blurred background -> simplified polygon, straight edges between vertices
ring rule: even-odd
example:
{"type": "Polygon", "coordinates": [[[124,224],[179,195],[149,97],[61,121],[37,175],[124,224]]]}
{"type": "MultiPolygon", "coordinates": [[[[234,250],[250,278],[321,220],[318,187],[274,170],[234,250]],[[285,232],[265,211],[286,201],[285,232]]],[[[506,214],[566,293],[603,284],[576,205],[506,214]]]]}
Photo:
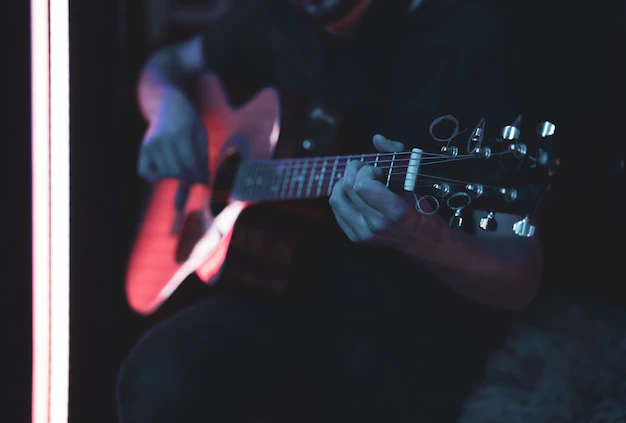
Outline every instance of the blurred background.
{"type": "MultiPolygon", "coordinates": [[[[115,376],[120,363],[138,337],[160,317],[141,317],[129,308],[124,293],[124,274],[127,260],[150,187],[136,176],[137,152],[145,126],[136,106],[135,85],[140,69],[151,53],[163,45],[187,38],[232,6],[234,0],[91,0],[87,2],[71,2],[71,190],[71,327],[70,422],[116,423],[114,390],[115,376]]],[[[618,0],[576,4],[572,2],[543,2],[536,11],[550,15],[548,31],[539,35],[530,27],[526,36],[545,37],[545,51],[538,51],[550,79],[559,120],[566,123],[558,136],[581,167],[608,164],[625,150],[625,138],[626,2],[618,0]]],[[[0,421],[10,423],[27,422],[30,418],[31,283],[30,244],[30,94],[29,5],[27,1],[2,1],[0,19],[2,54],[2,147],[4,188],[9,191],[2,202],[4,218],[2,243],[6,265],[2,267],[2,327],[1,348],[5,354],[1,380],[8,395],[3,395],[0,421]]],[[[555,192],[545,216],[548,223],[546,237],[547,276],[556,283],[578,289],[585,295],[622,306],[626,305],[624,290],[624,177],[563,188],[555,192]]]]}

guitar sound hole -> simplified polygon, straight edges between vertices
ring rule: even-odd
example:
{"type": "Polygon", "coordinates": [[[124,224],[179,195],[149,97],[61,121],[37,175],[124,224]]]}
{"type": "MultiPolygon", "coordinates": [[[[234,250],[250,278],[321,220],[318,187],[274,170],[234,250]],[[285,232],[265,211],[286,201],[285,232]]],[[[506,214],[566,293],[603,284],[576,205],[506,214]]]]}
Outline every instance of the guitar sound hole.
{"type": "Polygon", "coordinates": [[[239,155],[233,154],[225,159],[217,171],[212,187],[211,196],[211,204],[210,208],[213,215],[216,216],[227,206],[229,198],[240,161],[239,155]]]}

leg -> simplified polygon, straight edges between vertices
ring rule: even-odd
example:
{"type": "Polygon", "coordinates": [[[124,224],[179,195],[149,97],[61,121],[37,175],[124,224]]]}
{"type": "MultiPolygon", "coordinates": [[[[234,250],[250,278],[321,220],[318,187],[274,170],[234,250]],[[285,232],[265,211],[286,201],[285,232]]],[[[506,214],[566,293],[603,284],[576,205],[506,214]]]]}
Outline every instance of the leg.
{"type": "Polygon", "coordinates": [[[382,335],[388,325],[390,305],[388,301],[388,286],[384,278],[372,271],[371,263],[375,261],[376,252],[368,254],[370,250],[353,244],[346,248],[339,243],[328,248],[328,254],[312,288],[312,304],[310,316],[316,321],[308,327],[313,328],[313,339],[323,339],[324,343],[319,345],[315,355],[322,363],[315,372],[319,378],[317,384],[321,389],[323,422],[359,422],[363,423],[388,421],[382,401],[385,390],[385,365],[384,361],[385,341],[382,335]]]}
{"type": "Polygon", "coordinates": [[[387,333],[388,360],[389,408],[398,416],[397,421],[444,422],[457,422],[462,406],[469,395],[473,384],[478,382],[489,353],[503,338],[510,323],[509,312],[490,310],[466,300],[445,287],[438,281],[425,278],[418,283],[396,283],[399,295],[395,312],[387,333]]]}
{"type": "Polygon", "coordinates": [[[148,422],[152,423],[167,422],[237,422],[252,421],[267,408],[279,402],[290,403],[285,392],[295,392],[287,387],[295,380],[296,369],[291,366],[299,355],[291,328],[294,318],[284,306],[259,299],[220,296],[190,307],[154,327],[138,343],[122,366],[118,380],[118,400],[120,416],[123,423],[148,422]]]}
{"type": "Polygon", "coordinates": [[[486,357],[495,340],[507,325],[507,313],[491,311],[473,305],[445,287],[428,273],[397,257],[380,250],[353,246],[354,255],[334,253],[335,259],[326,277],[322,278],[321,292],[316,296],[318,308],[324,311],[319,318],[327,329],[329,371],[321,374],[330,376],[326,383],[326,421],[392,422],[456,422],[464,398],[469,394],[471,385],[479,377],[486,357]]]}

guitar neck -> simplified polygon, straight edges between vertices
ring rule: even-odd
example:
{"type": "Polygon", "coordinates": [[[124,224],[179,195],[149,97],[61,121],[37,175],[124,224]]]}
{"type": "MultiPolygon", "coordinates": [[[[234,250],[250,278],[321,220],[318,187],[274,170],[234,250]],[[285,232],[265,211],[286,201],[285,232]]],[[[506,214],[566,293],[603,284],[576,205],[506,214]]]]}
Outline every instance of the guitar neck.
{"type": "Polygon", "coordinates": [[[398,190],[398,182],[405,185],[409,175],[412,163],[417,168],[416,155],[420,155],[414,151],[410,152],[386,153],[308,158],[270,160],[246,162],[239,167],[231,195],[238,200],[260,202],[319,198],[330,196],[336,182],[343,177],[346,168],[351,161],[357,161],[374,166],[383,170],[383,183],[391,189],[398,190]]]}

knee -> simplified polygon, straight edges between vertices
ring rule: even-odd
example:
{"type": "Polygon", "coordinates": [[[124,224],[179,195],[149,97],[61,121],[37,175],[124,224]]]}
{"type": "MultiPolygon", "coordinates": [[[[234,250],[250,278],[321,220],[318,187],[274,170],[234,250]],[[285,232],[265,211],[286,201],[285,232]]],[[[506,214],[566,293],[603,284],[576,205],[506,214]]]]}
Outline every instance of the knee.
{"type": "Polygon", "coordinates": [[[121,423],[149,422],[172,422],[178,420],[178,414],[181,409],[181,386],[177,386],[177,380],[180,376],[177,372],[175,363],[165,357],[157,357],[134,350],[128,358],[123,362],[117,377],[117,397],[118,411],[121,423]]]}
{"type": "Polygon", "coordinates": [[[174,422],[193,421],[199,415],[210,415],[214,421],[234,420],[234,416],[246,412],[240,405],[244,398],[248,408],[254,408],[280,379],[276,374],[279,361],[286,353],[279,340],[285,338],[279,324],[283,316],[281,311],[262,302],[222,298],[194,306],[170,318],[151,329],[139,342],[121,366],[117,381],[117,401],[121,423],[150,422],[174,422]]]}

